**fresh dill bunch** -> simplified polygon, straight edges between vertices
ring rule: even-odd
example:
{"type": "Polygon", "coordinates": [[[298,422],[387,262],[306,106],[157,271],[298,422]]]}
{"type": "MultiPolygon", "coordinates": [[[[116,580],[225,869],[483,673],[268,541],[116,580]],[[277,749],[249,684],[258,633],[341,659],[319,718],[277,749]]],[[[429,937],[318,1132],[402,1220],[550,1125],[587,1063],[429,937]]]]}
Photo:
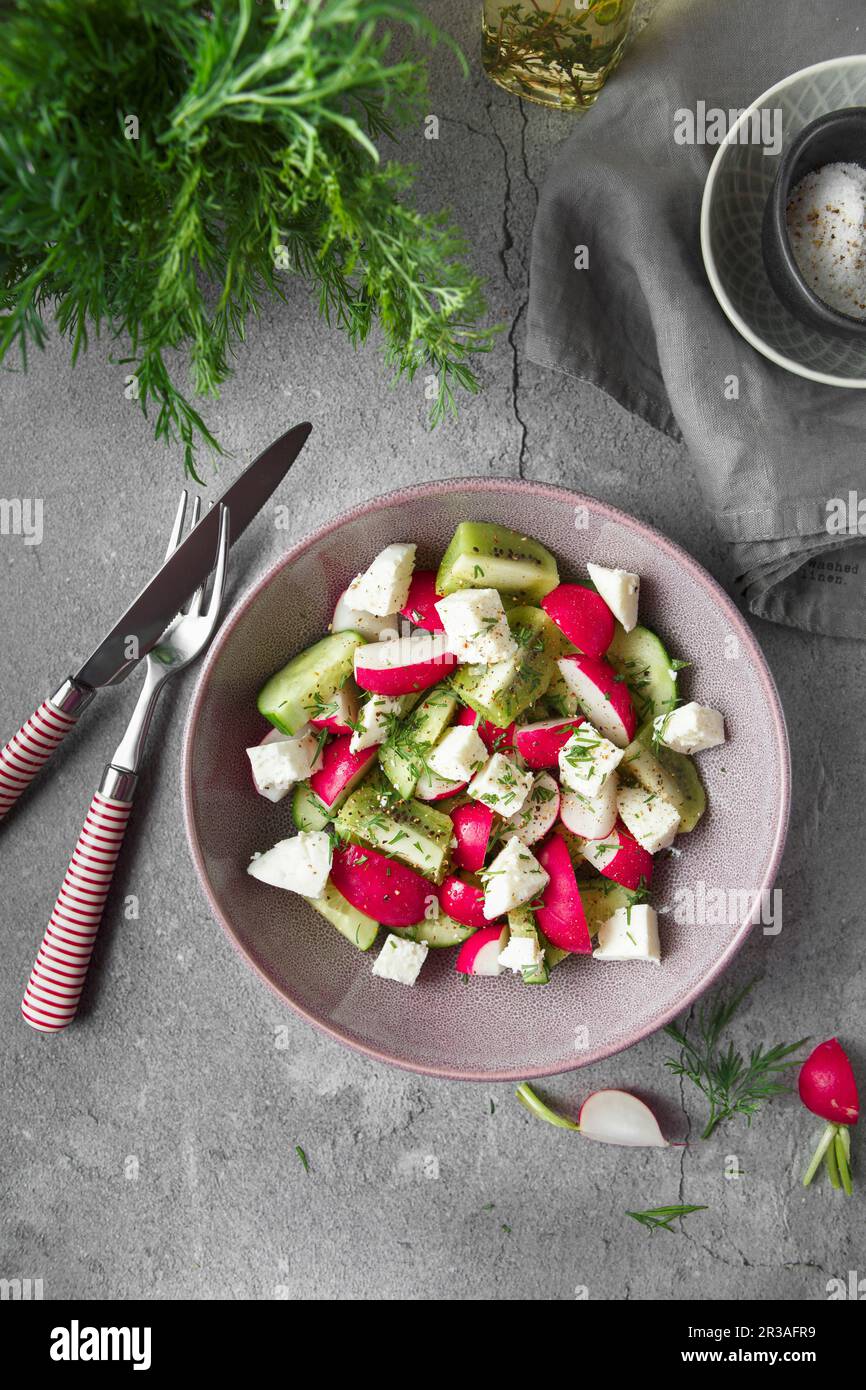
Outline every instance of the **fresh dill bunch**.
{"type": "Polygon", "coordinates": [[[310,285],[324,321],[342,328],[356,347],[379,325],[388,367],[411,380],[422,368],[438,379],[431,422],[456,412],[455,389],[478,390],[471,357],[490,348],[495,329],[476,326],[486,311],[481,282],[465,263],[466,243],[445,212],[424,216],[411,204],[412,169],[380,158],[378,146],[425,111],[426,64],[418,58],[391,55],[394,30],[431,45],[445,38],[411,0],[211,0],[207,7],[196,0],[18,0],[0,19],[0,359],[17,346],[26,370],[28,347],[44,347],[50,314],[71,341],[72,362],[100,332],[119,342],[130,390],[146,415],[153,410],[155,437],[183,445],[185,468],[195,477],[196,447],[220,448],[190,396],[217,397],[245,335],[246,324],[268,295],[283,298],[286,273],[298,274],[310,285]],[[191,392],[177,383],[173,358],[178,351],[187,360],[191,392]]]}

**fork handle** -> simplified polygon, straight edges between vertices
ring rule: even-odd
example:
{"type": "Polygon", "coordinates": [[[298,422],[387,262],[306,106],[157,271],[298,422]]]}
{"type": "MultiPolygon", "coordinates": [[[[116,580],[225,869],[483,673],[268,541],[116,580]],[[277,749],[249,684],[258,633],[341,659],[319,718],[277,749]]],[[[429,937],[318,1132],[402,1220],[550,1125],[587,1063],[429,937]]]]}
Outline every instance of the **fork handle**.
{"type": "Polygon", "coordinates": [[[77,718],[96,692],[69,677],[54,695],[44,701],[0,752],[0,821],[4,818],[26,788],[75,725],[77,718]]]}
{"type": "Polygon", "coordinates": [[[74,1021],[99,926],[131,811],[135,775],[109,765],[92,801],[25,990],[20,1012],[32,1028],[46,1032],[59,1032],[74,1021]]]}

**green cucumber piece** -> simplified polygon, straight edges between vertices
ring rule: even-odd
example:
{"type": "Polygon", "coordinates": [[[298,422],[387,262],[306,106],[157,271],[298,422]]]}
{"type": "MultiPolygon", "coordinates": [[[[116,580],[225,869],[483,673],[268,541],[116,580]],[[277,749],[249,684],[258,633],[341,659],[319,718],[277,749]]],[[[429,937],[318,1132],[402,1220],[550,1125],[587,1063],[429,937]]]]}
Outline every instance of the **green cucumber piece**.
{"type": "Polygon", "coordinates": [[[264,685],[258,697],[258,710],[277,728],[289,735],[296,733],[309,719],[315,709],[333,699],[334,695],[352,675],[355,649],[365,641],[357,632],[346,631],[328,635],[296,656],[264,685]]]}
{"type": "Polygon", "coordinates": [[[532,654],[538,649],[536,644],[540,643],[544,655],[553,661],[577,650],[542,609],[526,605],[521,605],[508,612],[509,626],[526,653],[532,654]]]}
{"type": "Polygon", "coordinates": [[[506,728],[545,693],[556,669],[550,659],[541,653],[529,655],[522,649],[510,657],[490,665],[469,665],[458,667],[451,677],[451,685],[462,701],[483,718],[502,728],[506,728]]]}
{"type": "MultiPolygon", "coordinates": [[[[537,945],[541,945],[541,937],[536,925],[535,916],[531,908],[523,906],[510,911],[507,915],[510,936],[530,938],[537,945]]],[[[549,968],[546,956],[548,942],[545,946],[545,959],[534,969],[525,969],[522,973],[522,979],[525,984],[545,984],[549,982],[549,968]]]]}
{"type": "Polygon", "coordinates": [[[626,750],[622,764],[622,771],[627,776],[633,776],[643,787],[654,772],[657,778],[660,769],[665,789],[660,793],[675,806],[680,815],[679,833],[688,833],[694,829],[706,809],[707,798],[695,761],[689,756],[675,751],[660,743],[653,745],[653,722],[648,722],[639,729],[635,740],[626,750]]]}
{"type": "Polygon", "coordinates": [[[332,816],[318,796],[312,790],[306,781],[297,785],[293,793],[292,814],[297,831],[320,831],[325,829],[332,820],[332,816]]]}
{"type": "Polygon", "coordinates": [[[540,928],[538,934],[539,942],[544,951],[546,968],[550,971],[568,957],[571,953],[561,948],[554,946],[544,935],[540,928]]]}
{"type": "Polygon", "coordinates": [[[329,922],[348,940],[360,950],[365,951],[372,946],[378,933],[379,924],[365,914],[361,913],[346,900],[329,880],[322,895],[317,899],[309,899],[310,905],[329,922]]]}
{"type": "Polygon", "coordinates": [[[436,582],[436,592],[447,595],[462,588],[493,588],[519,599],[521,603],[537,603],[559,583],[558,569],[553,555],[536,541],[506,528],[483,522],[463,522],[458,525],[441,561],[436,582]]]}
{"type": "Polygon", "coordinates": [[[420,922],[409,928],[401,931],[400,935],[417,942],[425,944],[432,948],[446,948],[461,944],[478,929],[457,922],[446,914],[440,913],[438,917],[420,922]]]}
{"type": "Polygon", "coordinates": [[[451,722],[457,709],[457,699],[443,682],[431,690],[426,696],[398,726],[379,750],[379,762],[388,779],[403,798],[411,798],[423,769],[426,756],[451,722]]]}
{"type": "Polygon", "coordinates": [[[382,782],[363,785],[351,795],[339,810],[335,824],[336,833],[341,839],[368,846],[402,862],[434,882],[441,882],[448,868],[453,825],[450,818],[426,804],[413,799],[397,800],[387,793],[382,782]]]}
{"type": "Polygon", "coordinates": [[[635,894],[610,880],[605,880],[596,875],[592,881],[580,881],[578,888],[590,935],[595,937],[601,924],[610,918],[614,912],[633,903],[635,898],[635,894]]]}
{"type": "Polygon", "coordinates": [[[648,628],[639,625],[627,634],[617,621],[614,638],[606,654],[606,659],[623,678],[633,698],[639,724],[673,710],[678,700],[677,673],[672,664],[672,660],[658,636],[648,628]]]}

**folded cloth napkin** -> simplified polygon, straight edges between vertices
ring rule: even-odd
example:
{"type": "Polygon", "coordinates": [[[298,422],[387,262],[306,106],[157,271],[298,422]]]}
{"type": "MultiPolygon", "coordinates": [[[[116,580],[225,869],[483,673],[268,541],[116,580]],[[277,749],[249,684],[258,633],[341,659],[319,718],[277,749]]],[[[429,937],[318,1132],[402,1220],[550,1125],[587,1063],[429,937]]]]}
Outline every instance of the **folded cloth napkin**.
{"type": "Polygon", "coordinates": [[[544,183],[533,234],[527,348],[530,359],[600,387],[652,425],[686,442],[722,536],[729,544],[730,580],[755,614],[814,632],[866,639],[866,464],[866,392],[814,384],[772,364],[740,338],[712,295],[700,256],[699,219],[703,185],[717,145],[675,141],[676,112],[744,108],[767,88],[797,69],[827,58],[866,50],[866,10],[862,0],[835,0],[831,7],[807,0],[663,0],[594,108],[577,118],[544,183]],[[862,498],[862,529],[842,535],[828,531],[828,503],[850,499],[849,524],[862,498]],[[732,374],[740,380],[737,400],[726,399],[724,382],[732,374]],[[588,249],[588,269],[575,268],[582,246],[588,249]]]}

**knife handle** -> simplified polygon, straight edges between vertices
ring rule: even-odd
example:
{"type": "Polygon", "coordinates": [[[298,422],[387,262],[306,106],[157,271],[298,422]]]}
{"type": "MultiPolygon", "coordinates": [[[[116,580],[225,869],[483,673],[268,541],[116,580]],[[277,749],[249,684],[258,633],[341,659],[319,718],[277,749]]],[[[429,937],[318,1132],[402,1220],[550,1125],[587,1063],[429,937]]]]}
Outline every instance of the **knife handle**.
{"type": "Polygon", "coordinates": [[[95,691],[69,678],[52,697],[46,699],[0,752],[0,821],[4,818],[26,788],[74,726],[80,714],[93,697],[95,691]]]}
{"type": "Polygon", "coordinates": [[[108,766],[98,792],[94,795],[27,984],[20,1010],[25,1021],[37,1031],[58,1032],[68,1026],[75,1018],[97,933],[130,816],[135,775],[108,766]]]}

